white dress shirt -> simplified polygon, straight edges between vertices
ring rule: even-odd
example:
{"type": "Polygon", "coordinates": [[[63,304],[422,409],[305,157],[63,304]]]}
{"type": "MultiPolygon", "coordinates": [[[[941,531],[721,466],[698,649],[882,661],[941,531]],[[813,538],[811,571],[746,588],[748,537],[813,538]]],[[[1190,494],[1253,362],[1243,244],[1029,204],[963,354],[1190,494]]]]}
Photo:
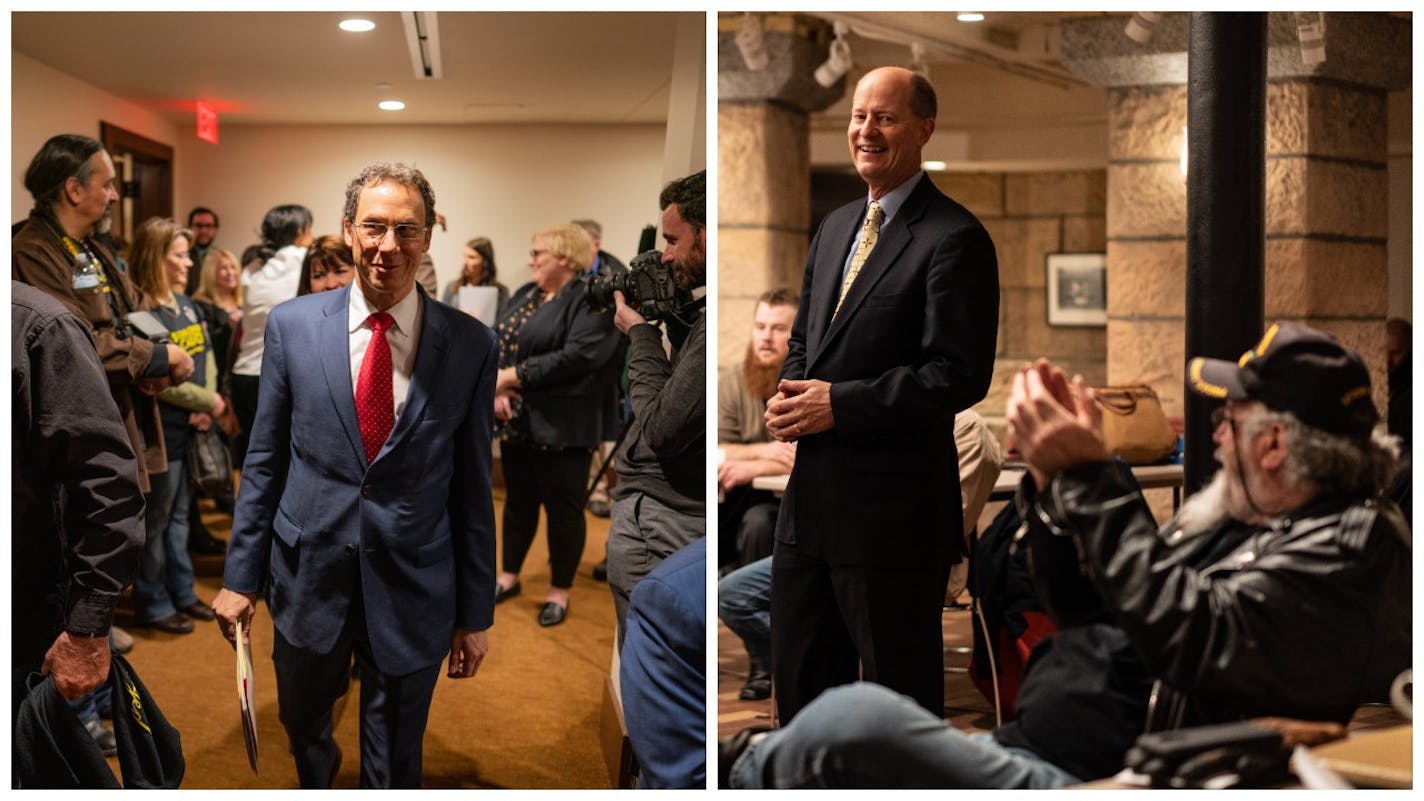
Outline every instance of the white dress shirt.
{"type": "MultiPolygon", "coordinates": [[[[394,324],[385,332],[392,356],[394,415],[398,422],[404,408],[414,364],[423,314],[419,291],[413,289],[407,296],[386,311],[394,318],[394,324]]],[[[348,310],[348,340],[353,397],[363,359],[372,334],[368,319],[376,310],[371,307],[361,290],[359,278],[350,287],[348,310]]]]}

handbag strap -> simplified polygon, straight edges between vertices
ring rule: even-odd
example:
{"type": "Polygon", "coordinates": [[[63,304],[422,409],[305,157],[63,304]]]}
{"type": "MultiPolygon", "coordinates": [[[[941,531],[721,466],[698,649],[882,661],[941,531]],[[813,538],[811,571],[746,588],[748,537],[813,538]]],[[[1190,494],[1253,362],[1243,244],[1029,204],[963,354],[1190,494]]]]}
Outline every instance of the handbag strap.
{"type": "Polygon", "coordinates": [[[1136,411],[1137,401],[1135,387],[1099,387],[1094,389],[1094,396],[1099,405],[1112,413],[1124,416],[1131,415],[1136,411]]]}

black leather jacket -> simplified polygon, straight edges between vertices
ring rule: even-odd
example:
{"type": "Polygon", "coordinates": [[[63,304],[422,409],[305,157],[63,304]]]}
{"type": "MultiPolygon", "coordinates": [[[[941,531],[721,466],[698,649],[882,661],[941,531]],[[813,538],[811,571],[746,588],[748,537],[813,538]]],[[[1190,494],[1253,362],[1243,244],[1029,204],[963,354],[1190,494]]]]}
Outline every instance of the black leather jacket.
{"type": "Polygon", "coordinates": [[[1170,524],[1160,532],[1125,466],[1104,463],[1079,466],[1063,472],[1039,495],[1027,477],[1016,501],[1026,525],[1021,536],[1044,607],[1062,628],[1108,623],[1121,630],[1150,675],[1156,678],[1144,731],[1266,715],[1346,722],[1360,703],[1385,699],[1391,679],[1410,665],[1412,540],[1398,508],[1386,501],[1320,497],[1265,528],[1229,520],[1197,536],[1186,536],[1170,524]]]}

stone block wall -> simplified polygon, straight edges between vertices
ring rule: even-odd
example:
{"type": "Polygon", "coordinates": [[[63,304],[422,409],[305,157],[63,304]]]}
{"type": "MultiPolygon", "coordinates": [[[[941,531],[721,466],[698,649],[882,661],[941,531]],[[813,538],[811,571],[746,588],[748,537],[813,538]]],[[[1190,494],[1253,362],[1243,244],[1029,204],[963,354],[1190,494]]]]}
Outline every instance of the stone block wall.
{"type": "Polygon", "coordinates": [[[1004,409],[1014,374],[1022,363],[1044,355],[1071,372],[1081,372],[1089,383],[1102,383],[1106,376],[1107,339],[1104,328],[1048,326],[1046,303],[1046,256],[1058,252],[1103,252],[1106,246],[1106,178],[1104,170],[1018,173],[936,173],[931,175],[940,189],[965,206],[982,221],[996,246],[1000,281],[1000,322],[994,378],[987,397],[974,407],[1005,442],[1004,409]]]}
{"type": "MultiPolygon", "coordinates": [[[[1327,331],[1361,352],[1371,369],[1377,407],[1386,408],[1383,317],[1388,306],[1386,96],[1383,92],[1318,80],[1273,80],[1267,85],[1265,321],[1297,320],[1327,331]]],[[[1170,417],[1182,415],[1185,354],[1186,184],[1180,161],[1186,126],[1187,89],[1182,85],[1109,89],[1109,164],[1107,170],[1107,233],[1109,320],[1107,335],[1107,380],[1111,383],[1146,381],[1156,388],[1170,417]]]]}

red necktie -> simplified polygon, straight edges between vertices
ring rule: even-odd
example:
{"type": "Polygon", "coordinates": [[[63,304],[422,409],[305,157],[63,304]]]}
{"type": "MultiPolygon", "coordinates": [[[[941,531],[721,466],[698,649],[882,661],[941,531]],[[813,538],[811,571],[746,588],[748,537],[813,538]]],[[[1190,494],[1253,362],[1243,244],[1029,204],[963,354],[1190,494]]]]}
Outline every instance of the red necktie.
{"type": "Polygon", "coordinates": [[[370,314],[368,321],[372,334],[359,371],[355,394],[355,400],[359,424],[368,464],[376,457],[394,425],[394,409],[392,377],[392,359],[386,332],[394,321],[390,314],[383,312],[370,314]]]}

